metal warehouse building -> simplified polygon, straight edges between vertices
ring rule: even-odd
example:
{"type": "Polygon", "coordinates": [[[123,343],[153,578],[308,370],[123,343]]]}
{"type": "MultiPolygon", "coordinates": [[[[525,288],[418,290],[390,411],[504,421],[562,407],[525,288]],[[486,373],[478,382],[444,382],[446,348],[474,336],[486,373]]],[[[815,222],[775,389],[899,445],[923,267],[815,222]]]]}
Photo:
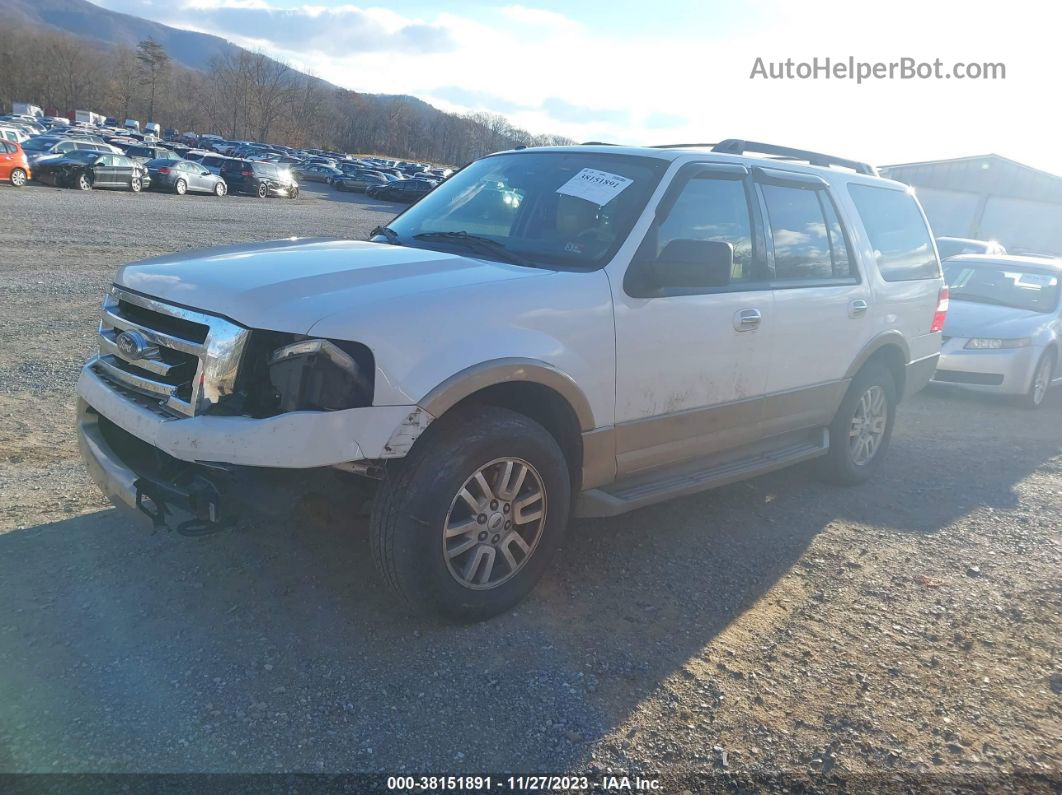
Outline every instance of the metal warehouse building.
{"type": "Polygon", "coordinates": [[[935,235],[999,241],[1012,253],[1036,253],[1062,256],[1062,178],[994,154],[961,158],[885,166],[880,169],[881,174],[912,186],[926,211],[935,235]]]}

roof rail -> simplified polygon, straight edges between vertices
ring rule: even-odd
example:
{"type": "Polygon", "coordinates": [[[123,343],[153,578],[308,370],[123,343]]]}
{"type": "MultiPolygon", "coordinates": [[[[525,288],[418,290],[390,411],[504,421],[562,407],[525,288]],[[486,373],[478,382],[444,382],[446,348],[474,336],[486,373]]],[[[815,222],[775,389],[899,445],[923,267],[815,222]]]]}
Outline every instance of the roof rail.
{"type": "Polygon", "coordinates": [[[702,147],[714,147],[718,145],[717,143],[688,143],[684,144],[675,144],[655,145],[650,148],[669,149],[695,148],[702,147]]]}
{"type": "Polygon", "coordinates": [[[737,139],[727,139],[713,146],[712,151],[726,154],[743,155],[751,152],[786,159],[805,161],[812,165],[828,167],[839,166],[851,169],[858,173],[878,177],[877,169],[871,164],[810,151],[764,143],[737,139]]]}
{"type": "Polygon", "coordinates": [[[578,144],[584,146],[616,146],[618,145],[610,142],[594,141],[589,141],[578,144]]]}

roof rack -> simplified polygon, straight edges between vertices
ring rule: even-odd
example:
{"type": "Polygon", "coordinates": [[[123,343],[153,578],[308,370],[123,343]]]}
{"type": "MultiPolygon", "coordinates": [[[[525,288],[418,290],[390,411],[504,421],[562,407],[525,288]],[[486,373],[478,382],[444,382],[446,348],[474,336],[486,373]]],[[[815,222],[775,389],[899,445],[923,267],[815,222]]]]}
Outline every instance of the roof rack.
{"type": "Polygon", "coordinates": [[[668,149],[699,148],[704,147],[715,147],[720,144],[714,143],[687,143],[683,144],[669,144],[652,146],[651,148],[668,149]]]}
{"type": "Polygon", "coordinates": [[[812,165],[825,167],[839,166],[851,169],[858,173],[878,177],[877,169],[871,164],[810,151],[764,143],[737,139],[727,139],[712,146],[712,151],[726,154],[743,155],[750,152],[784,159],[805,161],[812,165]]]}

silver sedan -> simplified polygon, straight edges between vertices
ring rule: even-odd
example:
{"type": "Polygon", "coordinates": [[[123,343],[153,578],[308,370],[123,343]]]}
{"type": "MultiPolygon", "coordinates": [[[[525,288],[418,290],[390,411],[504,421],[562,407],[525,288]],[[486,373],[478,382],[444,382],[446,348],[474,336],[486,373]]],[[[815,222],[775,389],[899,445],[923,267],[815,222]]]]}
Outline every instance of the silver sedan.
{"type": "Polygon", "coordinates": [[[211,172],[208,168],[193,161],[178,159],[157,159],[149,161],[145,164],[151,177],[151,185],[153,189],[172,192],[182,195],[189,192],[212,193],[220,197],[227,194],[227,184],[222,177],[211,172]]]}
{"type": "Polygon", "coordinates": [[[1060,280],[1062,276],[1062,260],[1002,255],[961,255],[944,261],[945,277],[950,289],[950,305],[943,333],[942,351],[934,381],[977,391],[1018,396],[1030,408],[1040,407],[1052,385],[1062,384],[1062,310],[1060,306],[1060,280]]]}

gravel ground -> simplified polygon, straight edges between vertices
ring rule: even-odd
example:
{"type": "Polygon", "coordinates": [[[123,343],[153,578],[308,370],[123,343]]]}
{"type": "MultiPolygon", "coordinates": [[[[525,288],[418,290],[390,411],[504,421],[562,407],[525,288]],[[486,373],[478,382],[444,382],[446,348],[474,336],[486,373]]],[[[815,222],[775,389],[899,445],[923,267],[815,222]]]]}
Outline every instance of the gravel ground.
{"type": "Polygon", "coordinates": [[[1058,783],[1061,683],[1059,571],[1062,518],[1062,394],[1036,414],[999,401],[932,391],[903,404],[888,461],[874,482],[850,490],[823,486],[802,467],[605,521],[577,521],[556,565],[530,600],[514,612],[481,625],[453,628],[419,621],[398,610],[378,583],[369,558],[364,520],[333,520],[324,513],[201,539],[148,533],[106,506],[81,469],[70,426],[77,369],[92,350],[98,303],[118,263],[190,246],[301,235],[361,236],[395,212],[396,206],[312,189],[295,201],[56,190],[36,187],[0,190],[0,642],[0,771],[302,771],[539,772],[625,770],[661,775],[670,791],[696,788],[698,772],[733,787],[745,776],[846,776],[873,790],[907,779],[932,789],[975,782],[1048,791],[1058,783]]]}

